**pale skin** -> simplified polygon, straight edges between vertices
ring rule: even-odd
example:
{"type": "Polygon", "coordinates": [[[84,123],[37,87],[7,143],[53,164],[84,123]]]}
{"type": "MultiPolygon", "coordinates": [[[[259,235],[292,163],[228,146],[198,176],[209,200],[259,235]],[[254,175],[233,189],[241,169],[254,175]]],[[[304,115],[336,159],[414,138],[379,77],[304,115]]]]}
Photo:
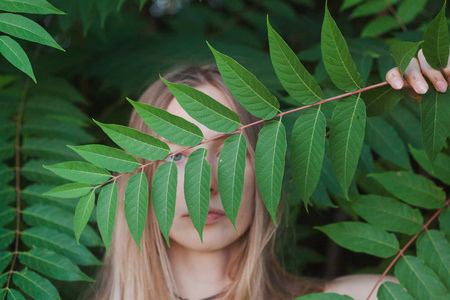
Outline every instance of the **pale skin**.
{"type": "MultiPolygon", "coordinates": [[[[225,139],[219,139],[196,147],[186,151],[174,157],[178,170],[178,184],[175,216],[170,234],[170,247],[167,251],[177,287],[176,292],[181,297],[193,300],[202,299],[219,293],[231,282],[225,273],[229,258],[236,249],[237,242],[242,235],[249,229],[253,216],[255,196],[255,179],[254,169],[248,154],[245,174],[245,185],[236,225],[239,235],[223,212],[218,189],[217,170],[219,155],[225,139]],[[210,212],[207,223],[203,232],[203,245],[188,215],[187,207],[184,198],[184,168],[189,154],[200,146],[207,149],[207,161],[211,164],[210,201],[210,212]]],[[[407,69],[403,81],[397,68],[391,69],[386,75],[387,82],[394,88],[399,89],[406,88],[407,92],[416,100],[420,101],[420,95],[424,94],[428,88],[424,75],[431,81],[438,91],[445,91],[448,86],[447,81],[450,75],[450,67],[443,70],[444,76],[440,71],[434,70],[428,65],[420,51],[418,57],[411,62],[407,69]]],[[[380,275],[350,275],[331,280],[324,291],[348,295],[356,299],[366,299],[380,275]]],[[[219,134],[196,121],[188,115],[175,99],[172,99],[166,111],[184,118],[198,126],[202,131],[205,139],[209,139],[219,134]]],[[[231,109],[230,101],[219,89],[209,84],[195,87],[231,109]]],[[[168,143],[172,151],[179,151],[182,147],[168,143]]],[[[394,277],[388,276],[383,281],[397,281],[394,277]]],[[[376,299],[376,293],[369,299],[376,299]]]]}

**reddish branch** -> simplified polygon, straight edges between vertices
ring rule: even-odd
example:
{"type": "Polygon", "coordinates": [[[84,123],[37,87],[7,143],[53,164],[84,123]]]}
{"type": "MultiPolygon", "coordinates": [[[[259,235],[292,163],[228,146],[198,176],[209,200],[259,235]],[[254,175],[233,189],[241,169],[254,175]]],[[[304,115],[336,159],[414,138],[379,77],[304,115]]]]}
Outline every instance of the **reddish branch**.
{"type": "Polygon", "coordinates": [[[20,104],[16,121],[15,149],[15,179],[16,201],[16,211],[17,215],[16,222],[16,232],[14,254],[11,265],[6,286],[7,290],[14,270],[15,263],[17,258],[19,247],[20,223],[20,216],[21,212],[20,205],[21,196],[20,181],[20,159],[21,127],[25,101],[27,96],[30,84],[30,80],[28,79],[25,84],[24,90],[20,102],[20,104]]]}
{"type": "Polygon", "coordinates": [[[443,207],[436,211],[434,215],[428,220],[426,224],[424,224],[420,231],[415,235],[414,235],[408,243],[402,248],[394,259],[379,278],[368,296],[366,300],[370,300],[369,299],[376,289],[379,284],[396,262],[404,253],[423,231],[427,229],[431,223],[435,220],[446,207],[450,205],[450,199],[448,199],[443,207]]]}

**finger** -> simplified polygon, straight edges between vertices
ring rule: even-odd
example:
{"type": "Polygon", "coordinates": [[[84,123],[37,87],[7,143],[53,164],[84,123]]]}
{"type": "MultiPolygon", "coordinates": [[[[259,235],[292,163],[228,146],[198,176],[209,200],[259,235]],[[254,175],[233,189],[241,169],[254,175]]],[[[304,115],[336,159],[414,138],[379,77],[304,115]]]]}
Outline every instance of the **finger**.
{"type": "Polygon", "coordinates": [[[422,49],[420,49],[418,54],[419,62],[422,72],[432,83],[436,89],[437,90],[441,92],[445,92],[447,89],[448,85],[446,80],[440,71],[440,70],[433,69],[428,63],[424,57],[422,49]]]}
{"type": "Polygon", "coordinates": [[[393,68],[386,73],[386,80],[391,86],[393,88],[397,90],[402,89],[404,85],[404,82],[400,73],[399,69],[396,67],[394,68],[393,68]]]}
{"type": "Polygon", "coordinates": [[[406,80],[412,87],[416,93],[420,94],[424,94],[426,93],[428,89],[428,85],[425,80],[421,72],[419,63],[417,59],[418,58],[413,58],[408,66],[405,71],[404,76],[406,80]]]}

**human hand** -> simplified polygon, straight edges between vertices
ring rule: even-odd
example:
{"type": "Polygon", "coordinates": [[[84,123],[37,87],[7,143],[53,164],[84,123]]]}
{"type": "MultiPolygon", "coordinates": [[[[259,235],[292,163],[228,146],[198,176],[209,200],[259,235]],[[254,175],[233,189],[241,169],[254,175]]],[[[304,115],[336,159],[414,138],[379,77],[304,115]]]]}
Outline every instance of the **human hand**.
{"type": "MultiPolygon", "coordinates": [[[[434,86],[437,91],[444,92],[448,89],[448,81],[450,81],[450,63],[444,69],[440,70],[433,69],[427,62],[423,54],[422,48],[418,53],[418,58],[413,58],[404,72],[404,81],[398,68],[396,67],[388,71],[386,75],[386,80],[393,88],[398,90],[404,88],[407,93],[415,100],[420,103],[421,95],[426,93],[429,87],[427,82],[424,77],[424,74],[434,86]]],[[[448,61],[450,62],[450,56],[448,61]]]]}

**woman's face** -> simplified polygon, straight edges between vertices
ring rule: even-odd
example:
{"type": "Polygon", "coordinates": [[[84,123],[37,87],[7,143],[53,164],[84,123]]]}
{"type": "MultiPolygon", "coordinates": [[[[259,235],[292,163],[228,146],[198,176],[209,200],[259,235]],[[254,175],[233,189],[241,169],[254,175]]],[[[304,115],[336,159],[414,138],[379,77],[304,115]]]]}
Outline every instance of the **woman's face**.
{"type": "MultiPolygon", "coordinates": [[[[194,250],[205,251],[210,251],[222,249],[230,245],[248,230],[253,218],[255,191],[255,179],[253,163],[247,151],[244,187],[238,215],[236,221],[236,226],[240,235],[237,234],[231,222],[225,215],[219,194],[217,172],[220,152],[227,136],[187,150],[177,155],[173,158],[178,168],[178,182],[175,215],[169,236],[171,245],[175,243],[179,245],[194,250]],[[210,206],[207,222],[203,231],[203,245],[201,242],[198,233],[194,227],[188,213],[184,195],[184,181],[185,167],[187,160],[189,154],[201,147],[207,149],[207,155],[206,159],[211,166],[210,195],[210,206]]],[[[202,130],[205,140],[221,134],[217,132],[209,129],[189,116],[173,97],[166,111],[181,117],[198,126],[202,130]]],[[[206,84],[196,88],[231,109],[232,107],[227,97],[218,89],[212,85],[206,84]]],[[[173,152],[186,148],[167,142],[173,152]]]]}

